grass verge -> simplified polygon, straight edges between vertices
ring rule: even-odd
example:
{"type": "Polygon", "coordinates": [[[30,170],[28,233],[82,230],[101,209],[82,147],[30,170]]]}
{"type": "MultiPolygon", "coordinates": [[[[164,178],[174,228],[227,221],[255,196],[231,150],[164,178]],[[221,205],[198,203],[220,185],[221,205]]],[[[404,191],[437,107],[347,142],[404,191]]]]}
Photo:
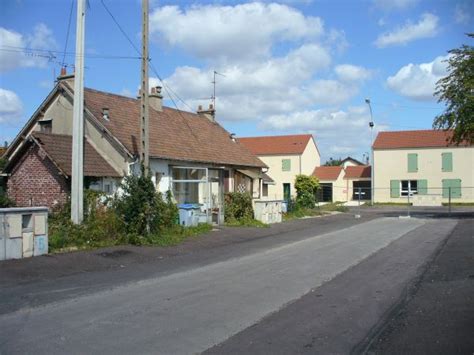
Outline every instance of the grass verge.
{"type": "Polygon", "coordinates": [[[225,222],[225,225],[229,227],[250,227],[263,228],[267,228],[270,226],[269,225],[257,220],[253,219],[239,219],[241,220],[233,219],[229,219],[229,220],[225,222]]]}

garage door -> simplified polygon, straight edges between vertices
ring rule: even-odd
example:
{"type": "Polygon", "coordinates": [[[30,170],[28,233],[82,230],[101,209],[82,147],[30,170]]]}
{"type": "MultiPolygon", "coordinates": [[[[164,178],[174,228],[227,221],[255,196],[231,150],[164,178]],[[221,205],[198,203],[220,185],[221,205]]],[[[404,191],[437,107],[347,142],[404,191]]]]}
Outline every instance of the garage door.
{"type": "Polygon", "coordinates": [[[333,184],[331,183],[320,183],[319,188],[317,194],[317,201],[320,202],[332,202],[333,190],[333,184]]]}
{"type": "Polygon", "coordinates": [[[371,182],[369,181],[354,181],[353,184],[353,200],[358,200],[359,198],[359,188],[360,190],[360,199],[363,200],[371,200],[371,182]]]}

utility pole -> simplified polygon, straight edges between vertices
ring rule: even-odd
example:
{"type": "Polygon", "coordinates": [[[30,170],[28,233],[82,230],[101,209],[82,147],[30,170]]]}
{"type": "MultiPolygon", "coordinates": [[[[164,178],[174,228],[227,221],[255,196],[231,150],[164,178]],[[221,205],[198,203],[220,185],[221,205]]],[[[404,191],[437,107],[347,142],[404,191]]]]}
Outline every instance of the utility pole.
{"type": "Polygon", "coordinates": [[[148,47],[148,21],[149,21],[148,17],[149,7],[148,0],[142,0],[142,51],[141,74],[141,138],[140,161],[144,168],[145,175],[148,175],[149,171],[149,93],[148,62],[149,58],[148,47]]]}
{"type": "Polygon", "coordinates": [[[77,0],[77,18],[76,41],[75,75],[74,84],[73,121],[72,144],[72,165],[71,188],[71,218],[73,223],[80,224],[83,220],[83,164],[84,154],[83,150],[84,144],[84,87],[84,48],[85,26],[85,0],[77,0]]]}
{"type": "Polygon", "coordinates": [[[375,204],[374,203],[374,164],[375,166],[374,161],[373,140],[373,132],[374,124],[372,110],[371,106],[371,102],[369,98],[366,98],[365,101],[368,104],[370,113],[371,121],[370,120],[369,125],[371,132],[370,144],[371,146],[371,163],[370,161],[371,167],[371,205],[375,204]]]}

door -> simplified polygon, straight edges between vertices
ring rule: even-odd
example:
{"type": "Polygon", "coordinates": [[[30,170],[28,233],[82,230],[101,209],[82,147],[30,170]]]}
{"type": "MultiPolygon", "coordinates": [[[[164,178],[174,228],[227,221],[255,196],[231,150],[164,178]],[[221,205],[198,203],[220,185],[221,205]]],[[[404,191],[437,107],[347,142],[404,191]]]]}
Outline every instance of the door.
{"type": "Polygon", "coordinates": [[[352,199],[356,201],[359,199],[359,188],[360,190],[360,199],[363,200],[371,200],[371,182],[369,181],[354,181],[353,184],[353,194],[352,199]]]}
{"type": "Polygon", "coordinates": [[[290,183],[283,183],[283,196],[284,200],[288,202],[289,201],[291,200],[291,187],[290,183]]]}
{"type": "Polygon", "coordinates": [[[320,202],[332,202],[333,198],[333,184],[331,183],[320,183],[317,192],[317,201],[320,202]]]}

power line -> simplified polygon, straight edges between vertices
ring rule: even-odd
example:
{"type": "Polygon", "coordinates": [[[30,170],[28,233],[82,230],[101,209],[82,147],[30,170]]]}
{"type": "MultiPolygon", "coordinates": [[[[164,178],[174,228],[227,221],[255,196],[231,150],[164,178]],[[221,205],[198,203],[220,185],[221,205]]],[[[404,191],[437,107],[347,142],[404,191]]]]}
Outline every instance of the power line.
{"type": "Polygon", "coordinates": [[[441,108],[439,107],[435,107],[419,106],[401,105],[397,103],[390,103],[376,102],[372,102],[373,105],[384,106],[389,106],[396,109],[398,108],[417,109],[425,109],[436,110],[441,108]]]}
{"type": "Polygon", "coordinates": [[[74,5],[74,0],[71,0],[71,3],[69,16],[67,28],[65,44],[62,63],[63,62],[64,64],[65,60],[68,43],[70,30],[70,29],[72,17],[74,5]]]}
{"type": "MultiPolygon", "coordinates": [[[[41,56],[41,55],[33,52],[45,53],[64,54],[67,56],[72,56],[76,57],[76,52],[71,52],[49,49],[37,48],[23,47],[19,47],[7,45],[0,46],[0,51],[9,52],[26,53],[35,56],[41,56]]],[[[84,54],[83,57],[94,59],[141,59],[141,57],[118,55],[113,55],[91,54],[84,54]]]]}

